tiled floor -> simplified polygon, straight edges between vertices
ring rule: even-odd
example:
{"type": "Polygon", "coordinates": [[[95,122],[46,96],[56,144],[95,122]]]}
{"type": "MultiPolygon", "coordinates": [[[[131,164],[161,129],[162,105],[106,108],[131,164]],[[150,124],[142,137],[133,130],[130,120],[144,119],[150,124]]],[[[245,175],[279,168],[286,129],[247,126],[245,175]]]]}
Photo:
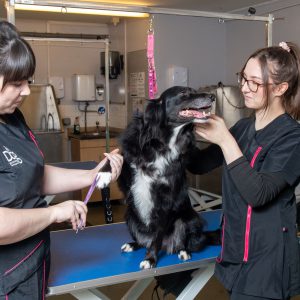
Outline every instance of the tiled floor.
{"type": "MultiPolygon", "coordinates": [[[[219,282],[213,277],[202,290],[195,299],[198,300],[229,300],[227,293],[219,282]]],[[[107,286],[99,288],[99,290],[109,297],[112,300],[119,300],[131,286],[134,282],[129,282],[111,286],[107,286]]],[[[88,222],[91,225],[105,224],[104,218],[103,206],[99,203],[89,203],[88,222]]],[[[176,298],[174,295],[169,294],[164,299],[162,290],[158,289],[158,297],[154,292],[155,282],[152,283],[144,292],[140,297],[139,300],[157,300],[161,299],[168,300],[172,300],[176,298]]],[[[124,214],[125,207],[122,203],[114,200],[112,205],[113,211],[114,222],[122,222],[124,214]]],[[[52,296],[47,299],[51,300],[72,300],[77,299],[70,295],[60,295],[58,296],[52,296]]],[[[52,230],[65,228],[63,224],[58,226],[53,226],[52,230]]],[[[300,296],[291,299],[294,300],[300,300],[300,296]]],[[[185,300],[191,300],[190,298],[185,300]]]]}

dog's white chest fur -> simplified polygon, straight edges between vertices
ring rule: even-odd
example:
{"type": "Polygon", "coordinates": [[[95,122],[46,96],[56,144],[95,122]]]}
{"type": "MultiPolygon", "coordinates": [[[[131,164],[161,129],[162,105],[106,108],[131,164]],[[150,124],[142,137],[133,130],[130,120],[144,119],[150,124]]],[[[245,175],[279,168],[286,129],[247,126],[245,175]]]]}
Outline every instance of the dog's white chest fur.
{"type": "Polygon", "coordinates": [[[134,178],[134,182],[131,188],[135,204],[141,218],[145,223],[145,224],[149,224],[150,220],[149,215],[153,207],[153,203],[151,199],[151,195],[150,190],[153,179],[143,173],[141,169],[136,169],[136,172],[134,178]]]}
{"type": "Polygon", "coordinates": [[[165,156],[157,154],[155,160],[149,163],[147,167],[151,167],[154,171],[151,177],[145,173],[142,169],[133,164],[131,166],[134,170],[134,177],[133,184],[131,190],[135,204],[140,216],[142,221],[149,226],[151,213],[154,204],[151,195],[151,188],[153,183],[155,182],[163,184],[169,184],[165,176],[165,171],[172,162],[177,159],[180,153],[178,151],[176,145],[176,141],[178,134],[180,130],[184,125],[182,125],[175,128],[173,132],[172,136],[168,145],[169,150],[165,156]]]}

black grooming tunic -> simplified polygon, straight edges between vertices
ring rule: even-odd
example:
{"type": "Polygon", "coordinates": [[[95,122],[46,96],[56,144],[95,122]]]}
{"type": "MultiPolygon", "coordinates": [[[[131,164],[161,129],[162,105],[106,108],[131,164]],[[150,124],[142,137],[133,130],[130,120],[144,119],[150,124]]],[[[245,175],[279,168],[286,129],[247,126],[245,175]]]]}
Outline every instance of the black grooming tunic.
{"type": "MultiPolygon", "coordinates": [[[[256,131],[254,118],[243,119],[230,129],[244,155],[244,157],[229,165],[223,164],[222,193],[223,205],[222,250],[216,264],[215,275],[223,284],[227,290],[253,296],[277,299],[283,299],[300,293],[300,252],[299,245],[296,235],[296,204],[294,190],[300,179],[300,125],[287,114],[282,114],[262,130],[256,131]],[[252,192],[251,188],[259,175],[268,187],[266,194],[260,191],[252,192]],[[249,168],[244,165],[246,159],[254,173],[249,172],[249,168]],[[245,177],[242,170],[243,166],[249,178],[245,177]],[[275,182],[273,188],[271,184],[273,176],[275,182]]],[[[195,173],[197,169],[201,173],[219,165],[222,160],[222,154],[220,148],[213,146],[204,150],[204,160],[198,152],[198,161],[195,165],[195,151],[192,155],[194,162],[190,164],[189,170],[195,173]]]]}
{"type": "MultiPolygon", "coordinates": [[[[1,116],[6,122],[6,124],[0,123],[0,207],[23,209],[42,207],[47,205],[41,195],[41,190],[44,171],[44,160],[41,152],[33,135],[30,130],[26,125],[23,117],[18,109],[13,114],[1,116]]],[[[6,295],[10,300],[17,299],[24,299],[37,300],[41,299],[45,289],[48,275],[49,265],[49,234],[48,229],[27,239],[13,244],[0,246],[0,300],[5,299],[6,295]]]]}

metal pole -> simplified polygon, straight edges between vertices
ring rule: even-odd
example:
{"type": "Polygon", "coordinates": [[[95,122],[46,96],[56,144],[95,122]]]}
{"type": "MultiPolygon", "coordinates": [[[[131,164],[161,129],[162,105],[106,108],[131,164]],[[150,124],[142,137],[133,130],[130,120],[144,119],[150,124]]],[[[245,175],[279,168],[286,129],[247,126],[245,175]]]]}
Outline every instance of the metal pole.
{"type": "Polygon", "coordinates": [[[274,16],[271,14],[269,14],[268,18],[268,22],[266,26],[267,26],[267,45],[268,47],[273,45],[272,32],[273,34],[273,24],[274,16]]]}
{"type": "Polygon", "coordinates": [[[40,37],[34,37],[26,36],[26,32],[24,35],[22,35],[23,38],[28,41],[53,42],[71,42],[88,43],[102,43],[106,41],[104,40],[89,40],[85,39],[69,38],[50,38],[44,37],[46,38],[40,37]]]}
{"type": "Polygon", "coordinates": [[[149,7],[148,9],[144,11],[150,14],[162,14],[171,15],[188,16],[203,17],[212,18],[216,18],[234,20],[240,20],[259,21],[268,21],[268,17],[260,16],[248,16],[237,14],[226,13],[212,12],[205,11],[189,10],[176,9],[160,8],[153,8],[149,7]]]}
{"type": "MultiPolygon", "coordinates": [[[[62,6],[62,0],[43,1],[45,0],[32,0],[30,4],[43,5],[58,6],[96,9],[124,11],[145,13],[154,14],[179,15],[184,16],[191,16],[213,18],[230,19],[234,19],[254,21],[268,21],[268,17],[260,16],[248,16],[236,14],[229,13],[209,12],[205,11],[189,10],[178,9],[160,8],[141,6],[123,5],[105,4],[89,2],[87,1],[83,3],[74,1],[64,1],[62,6]]],[[[23,0],[15,0],[16,3],[24,4],[23,0]]]]}
{"type": "Polygon", "coordinates": [[[106,137],[106,151],[109,152],[109,138],[110,140],[109,131],[109,121],[110,111],[109,107],[110,97],[109,78],[109,41],[110,40],[106,39],[105,44],[105,95],[106,111],[105,115],[106,137]]]}
{"type": "Polygon", "coordinates": [[[7,0],[6,3],[7,17],[7,21],[10,22],[10,23],[15,25],[15,9],[14,4],[15,6],[15,1],[13,0],[7,0]]]}
{"type": "MultiPolygon", "coordinates": [[[[106,145],[106,152],[110,152],[110,136],[109,129],[110,105],[110,97],[109,76],[110,71],[109,68],[109,41],[107,38],[105,41],[105,103],[106,101],[105,123],[106,131],[105,129],[106,145]]],[[[110,187],[108,186],[101,190],[102,202],[103,200],[105,219],[106,223],[112,223],[113,221],[113,215],[111,206],[110,201],[110,187]]]]}

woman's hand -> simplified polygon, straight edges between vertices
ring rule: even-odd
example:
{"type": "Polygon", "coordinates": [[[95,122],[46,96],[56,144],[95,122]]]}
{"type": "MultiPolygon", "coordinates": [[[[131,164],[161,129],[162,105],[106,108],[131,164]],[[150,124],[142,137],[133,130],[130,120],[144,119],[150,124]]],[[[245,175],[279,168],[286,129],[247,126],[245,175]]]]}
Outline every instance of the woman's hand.
{"type": "Polygon", "coordinates": [[[215,115],[211,115],[206,123],[196,123],[195,128],[196,134],[212,143],[219,145],[222,150],[226,163],[229,164],[243,155],[235,139],[227,128],[225,123],[222,118],[215,115]]]}
{"type": "MultiPolygon", "coordinates": [[[[98,172],[98,171],[102,169],[106,162],[109,160],[111,168],[112,176],[112,182],[116,181],[120,174],[122,169],[123,161],[123,156],[119,154],[119,149],[115,149],[109,153],[104,153],[105,157],[97,166],[94,170],[97,174],[98,172]]],[[[93,175],[93,179],[95,176],[96,175],[93,175]]]]}
{"type": "Polygon", "coordinates": [[[51,211],[51,223],[71,222],[73,230],[77,230],[77,228],[84,228],[86,223],[87,207],[82,201],[69,200],[49,207],[51,211]]]}
{"type": "Polygon", "coordinates": [[[87,207],[82,201],[76,201],[70,200],[58,204],[43,208],[21,209],[8,208],[0,207],[0,245],[11,244],[23,240],[40,232],[53,223],[70,222],[75,231],[78,227],[83,229],[86,223],[87,207]]]}
{"type": "Polygon", "coordinates": [[[211,115],[206,123],[195,123],[195,132],[201,137],[207,140],[212,143],[222,146],[228,140],[231,135],[225,124],[224,120],[222,118],[215,115],[211,115]]]}
{"type": "Polygon", "coordinates": [[[121,172],[123,163],[123,156],[118,153],[120,149],[116,149],[109,153],[103,153],[110,162],[111,167],[112,171],[112,182],[116,181],[118,178],[121,172]]]}

